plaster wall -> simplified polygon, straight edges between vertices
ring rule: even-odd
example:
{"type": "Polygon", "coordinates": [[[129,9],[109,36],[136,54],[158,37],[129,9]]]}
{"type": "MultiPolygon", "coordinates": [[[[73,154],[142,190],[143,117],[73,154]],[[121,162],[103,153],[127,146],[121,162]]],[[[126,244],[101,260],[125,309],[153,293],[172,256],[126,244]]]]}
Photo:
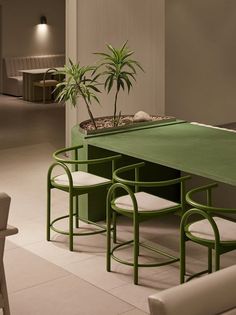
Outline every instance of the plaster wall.
{"type": "Polygon", "coordinates": [[[166,101],[165,105],[166,113],[184,119],[198,121],[211,124],[222,124],[236,121],[236,43],[235,39],[236,35],[236,0],[166,0],[165,21],[165,40],[166,44],[165,67],[165,95],[166,101]]]}
{"type": "MultiPolygon", "coordinates": [[[[71,59],[75,63],[78,59],[78,47],[77,43],[78,39],[78,30],[77,23],[78,25],[77,13],[77,9],[78,5],[77,0],[66,0],[66,60],[71,59]]],[[[71,106],[70,102],[67,102],[65,109],[66,119],[66,137],[65,141],[67,147],[71,146],[71,130],[73,126],[77,124],[78,118],[78,109],[71,106]]]]}
{"type": "Polygon", "coordinates": [[[65,0],[19,0],[10,0],[6,1],[2,1],[2,56],[21,56],[38,55],[59,53],[63,53],[65,50],[65,0]],[[43,34],[38,31],[38,25],[41,15],[45,15],[47,17],[48,25],[47,31],[43,34]]]}
{"type": "MultiPolygon", "coordinates": [[[[82,64],[94,63],[97,58],[92,52],[105,51],[105,43],[110,43],[116,47],[120,47],[127,39],[129,48],[135,51],[134,58],[140,62],[145,70],[145,74],[139,71],[137,77],[137,81],[128,96],[126,92],[119,96],[118,110],[120,110],[124,113],[133,113],[141,109],[153,114],[164,114],[164,0],[151,0],[147,1],[127,0],[77,0],[78,7],[77,19],[78,35],[77,33],[78,59],[82,64]]],[[[108,96],[104,93],[100,96],[101,106],[94,104],[93,109],[94,116],[112,115],[114,94],[108,96]]],[[[78,121],[88,119],[87,111],[81,102],[79,109],[78,121]]]]}

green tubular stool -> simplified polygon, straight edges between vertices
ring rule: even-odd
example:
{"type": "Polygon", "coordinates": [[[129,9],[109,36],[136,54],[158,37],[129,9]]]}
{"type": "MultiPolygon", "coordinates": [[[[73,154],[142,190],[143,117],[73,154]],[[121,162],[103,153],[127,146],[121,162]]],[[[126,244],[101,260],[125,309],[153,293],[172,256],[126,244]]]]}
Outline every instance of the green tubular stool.
{"type": "Polygon", "coordinates": [[[205,273],[211,273],[213,269],[212,266],[212,250],[215,250],[215,271],[220,270],[220,255],[233,250],[236,249],[236,223],[233,219],[222,217],[225,215],[231,213],[236,213],[236,209],[222,208],[217,208],[212,206],[212,189],[218,186],[215,182],[189,191],[186,196],[186,200],[193,208],[187,211],[183,216],[181,220],[180,231],[181,231],[180,236],[180,281],[181,283],[185,282],[186,275],[188,276],[187,281],[193,278],[201,275],[205,273]],[[190,240],[201,245],[208,247],[208,269],[194,274],[190,276],[186,274],[186,241],[190,240]],[[206,197],[206,204],[199,203],[193,199],[197,193],[204,193],[206,197]],[[193,222],[189,223],[189,218],[191,218],[193,222]],[[198,216],[198,220],[196,220],[196,215],[198,216]]]}
{"type": "Polygon", "coordinates": [[[78,165],[90,165],[95,164],[100,165],[106,163],[111,163],[111,175],[115,169],[115,161],[122,156],[118,155],[100,158],[88,160],[78,160],[79,153],[79,149],[83,149],[83,145],[60,149],[52,155],[57,162],[54,163],[49,167],[47,179],[47,240],[50,241],[50,231],[52,230],[60,234],[69,235],[69,247],[72,252],[73,250],[73,236],[88,235],[103,233],[107,230],[105,227],[92,221],[80,218],[79,211],[79,196],[86,194],[97,188],[102,187],[108,188],[112,183],[112,179],[110,179],[92,174],[84,171],[80,171],[78,165]],[[58,189],[69,193],[69,207],[68,214],[57,218],[51,221],[51,189],[58,189]],[[92,224],[99,228],[94,231],[84,232],[74,232],[73,218],[75,218],[75,228],[79,228],[79,220],[92,224]],[[68,218],[69,220],[69,225],[68,232],[57,228],[54,225],[56,222],[68,218]],[[64,172],[62,175],[52,176],[52,172],[56,167],[60,167],[64,172]],[[74,159],[66,158],[65,154],[69,153],[73,154],[74,159]],[[71,171],[68,165],[73,165],[73,171],[71,171]],[[59,157],[64,154],[63,158],[59,157]]]}
{"type": "Polygon", "coordinates": [[[185,181],[191,176],[186,176],[169,180],[153,182],[145,182],[139,181],[139,169],[146,164],[142,162],[132,165],[123,167],[116,170],[113,174],[113,178],[115,182],[109,189],[107,197],[107,271],[111,271],[111,258],[119,262],[133,267],[134,284],[138,284],[138,267],[152,267],[166,265],[177,261],[180,259],[160,250],[139,242],[139,226],[141,222],[152,218],[179,211],[183,212],[185,209],[185,181]],[[140,187],[160,187],[173,185],[180,184],[181,190],[181,202],[177,203],[140,190],[140,187]],[[133,221],[133,239],[119,244],[115,244],[117,236],[116,233],[117,230],[116,217],[118,213],[132,219],[133,221]],[[166,261],[162,262],[146,263],[139,263],[139,252],[140,246],[142,246],[149,250],[153,251],[166,257],[166,261]],[[133,261],[131,262],[121,259],[116,255],[115,251],[129,244],[133,244],[133,261]],[[134,180],[125,179],[120,177],[120,174],[131,170],[134,171],[134,180]],[[115,194],[118,190],[122,191],[126,194],[116,198],[115,194]],[[113,244],[111,240],[111,226],[113,222],[113,244]]]}
{"type": "MultiPolygon", "coordinates": [[[[42,80],[38,81],[35,81],[33,84],[34,89],[33,90],[33,98],[35,101],[35,88],[38,87],[42,88],[43,90],[43,103],[46,103],[46,88],[51,89],[51,88],[55,88],[61,81],[60,74],[58,75],[58,79],[52,78],[48,78],[49,75],[53,76],[54,75],[58,72],[56,68],[48,68],[45,72],[42,80]]],[[[53,94],[51,93],[50,93],[51,95],[53,94]]]]}

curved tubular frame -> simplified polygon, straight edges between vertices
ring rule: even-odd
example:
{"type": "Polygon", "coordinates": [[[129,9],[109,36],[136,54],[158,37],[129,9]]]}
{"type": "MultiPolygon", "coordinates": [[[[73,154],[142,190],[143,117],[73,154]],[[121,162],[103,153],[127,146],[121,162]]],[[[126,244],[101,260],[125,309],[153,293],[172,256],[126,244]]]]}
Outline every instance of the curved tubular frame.
{"type": "Polygon", "coordinates": [[[137,170],[141,167],[145,166],[145,164],[144,162],[140,162],[135,164],[123,167],[120,168],[114,171],[113,178],[116,181],[123,184],[131,186],[148,187],[160,187],[172,185],[180,183],[190,178],[190,176],[188,175],[175,179],[166,180],[162,181],[154,181],[148,182],[146,181],[144,182],[136,180],[135,181],[129,180],[124,179],[118,176],[118,174],[123,173],[130,170],[134,169],[137,170]]]}
{"type": "Polygon", "coordinates": [[[194,207],[186,212],[183,216],[181,220],[180,229],[180,281],[181,283],[185,282],[186,270],[186,241],[190,240],[201,245],[208,247],[208,269],[189,276],[187,280],[188,281],[195,277],[196,277],[205,273],[212,273],[212,249],[216,250],[215,251],[215,271],[220,270],[220,255],[226,252],[236,248],[236,241],[221,242],[220,235],[218,228],[214,220],[214,216],[213,215],[217,213],[221,214],[230,213],[235,213],[236,209],[230,208],[218,208],[212,206],[212,189],[218,186],[217,183],[213,183],[193,189],[188,192],[186,196],[186,200],[190,205],[194,207]],[[189,219],[196,214],[207,220],[211,226],[214,234],[214,240],[204,239],[198,237],[191,234],[188,229],[191,224],[188,223],[189,219]],[[207,206],[192,199],[194,195],[200,192],[206,192],[207,206]]]}
{"type": "Polygon", "coordinates": [[[56,83],[59,83],[61,80],[61,74],[56,68],[52,67],[53,68],[49,68],[44,72],[42,81],[38,81],[40,82],[34,82],[37,84],[34,86],[38,87],[42,87],[43,89],[43,103],[45,103],[46,99],[46,87],[56,87],[56,83]],[[54,74],[58,74],[59,76],[59,81],[57,81],[53,84],[49,85],[51,86],[46,86],[47,78],[47,76],[49,73],[53,75],[54,74]],[[42,84],[41,82],[42,82],[44,83],[42,84]]]}
{"type": "Polygon", "coordinates": [[[100,158],[87,160],[78,160],[78,149],[82,149],[83,147],[83,145],[78,145],[76,146],[71,147],[67,148],[64,148],[56,151],[53,155],[53,157],[56,161],[61,162],[67,164],[73,164],[77,165],[82,164],[94,164],[105,163],[110,161],[112,162],[113,161],[121,158],[121,155],[119,154],[107,157],[100,158]],[[60,154],[70,152],[70,151],[74,151],[75,159],[64,159],[57,156],[60,155],[60,154]]]}
{"type": "Polygon", "coordinates": [[[213,183],[190,190],[186,195],[186,201],[192,206],[198,209],[200,209],[207,212],[213,212],[230,213],[234,213],[236,212],[236,208],[222,208],[213,207],[212,204],[212,189],[217,187],[218,185],[217,183],[213,183]],[[193,200],[192,196],[196,194],[195,193],[203,192],[206,191],[207,195],[207,205],[202,204],[193,200]]]}
{"type": "Polygon", "coordinates": [[[186,176],[176,179],[154,182],[147,182],[139,181],[139,168],[144,166],[145,162],[142,162],[127,166],[122,167],[114,171],[113,176],[113,180],[116,181],[109,189],[107,196],[106,208],[107,210],[107,271],[111,271],[111,258],[123,264],[133,266],[134,284],[138,284],[138,267],[148,267],[161,266],[176,262],[180,259],[158,249],[144,244],[140,244],[139,239],[139,223],[143,220],[158,216],[164,213],[173,212],[180,208],[184,211],[185,203],[185,192],[184,181],[190,178],[190,176],[186,176]],[[140,187],[157,187],[170,185],[180,183],[181,183],[181,203],[177,206],[158,213],[151,212],[139,212],[136,198],[134,192],[130,187],[134,187],[136,193],[140,187]],[[113,242],[116,243],[116,218],[114,221],[114,216],[117,212],[133,219],[133,231],[134,235],[132,240],[124,242],[112,247],[111,244],[111,229],[112,217],[113,219],[113,242]],[[139,263],[138,258],[140,245],[159,254],[168,258],[167,260],[161,263],[156,262],[154,263],[139,263]],[[119,189],[124,190],[131,198],[133,206],[133,210],[122,209],[115,206],[114,199],[115,201],[115,192],[119,189]],[[115,253],[116,250],[133,242],[133,262],[129,262],[116,256],[115,253]],[[122,173],[133,169],[135,173],[135,180],[133,181],[124,179],[119,176],[122,173]]]}
{"type": "Polygon", "coordinates": [[[75,165],[75,171],[79,170],[78,169],[78,164],[94,164],[112,162],[112,172],[115,168],[115,161],[122,156],[118,155],[108,157],[90,160],[81,160],[83,161],[76,160],[78,157],[78,150],[84,146],[75,146],[69,148],[61,149],[55,152],[53,156],[57,161],[52,164],[49,168],[47,176],[47,196],[48,194],[47,202],[47,240],[50,241],[50,233],[51,229],[60,234],[69,235],[69,246],[71,251],[73,251],[73,237],[80,235],[90,235],[94,234],[103,233],[107,230],[105,227],[89,220],[79,218],[78,200],[78,196],[85,193],[89,193],[90,190],[96,188],[96,187],[107,186],[111,184],[112,180],[108,182],[100,184],[88,186],[80,187],[74,187],[71,172],[67,164],[71,164],[75,165]],[[51,189],[56,188],[65,191],[69,193],[69,213],[66,215],[58,217],[51,221],[51,189]],[[67,186],[60,185],[53,182],[52,173],[54,169],[58,166],[62,168],[67,176],[69,185],[67,186]],[[75,225],[77,229],[79,226],[79,220],[83,221],[87,223],[92,224],[100,228],[99,230],[88,232],[73,232],[73,217],[75,217],[75,225]],[[69,232],[56,228],[54,225],[55,222],[68,218],[69,218],[69,232]],[[75,159],[71,160],[65,159],[58,157],[59,154],[74,150],[75,159]],[[75,196],[75,211],[73,200],[75,196]]]}

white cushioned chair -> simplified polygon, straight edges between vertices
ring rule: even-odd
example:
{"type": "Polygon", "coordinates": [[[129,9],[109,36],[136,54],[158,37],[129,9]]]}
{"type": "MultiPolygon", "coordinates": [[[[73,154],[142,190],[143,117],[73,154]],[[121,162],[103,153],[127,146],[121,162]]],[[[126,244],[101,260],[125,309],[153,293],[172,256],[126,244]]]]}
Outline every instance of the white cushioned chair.
{"type": "Polygon", "coordinates": [[[236,265],[235,265],[216,272],[168,289],[152,295],[148,298],[151,315],[224,315],[236,315],[236,295],[235,291],[236,285],[236,265]]]}

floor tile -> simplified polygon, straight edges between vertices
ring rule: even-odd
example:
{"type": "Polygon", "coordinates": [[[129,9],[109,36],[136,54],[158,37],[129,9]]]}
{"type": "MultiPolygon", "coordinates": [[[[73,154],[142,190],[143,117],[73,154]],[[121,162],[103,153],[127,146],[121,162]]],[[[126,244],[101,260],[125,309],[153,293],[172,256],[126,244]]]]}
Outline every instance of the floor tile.
{"type": "Polygon", "coordinates": [[[126,312],[120,315],[146,315],[150,313],[147,313],[138,309],[133,309],[133,310],[126,312]]]}
{"type": "Polygon", "coordinates": [[[105,256],[95,256],[95,257],[82,261],[65,266],[66,270],[70,271],[70,272],[100,288],[101,288],[107,291],[113,288],[118,287],[127,283],[127,279],[122,274],[118,274],[114,272],[106,272],[106,260],[105,256]]]}
{"type": "Polygon", "coordinates": [[[80,279],[74,276],[68,276],[63,278],[48,282],[38,286],[20,291],[10,295],[10,302],[12,313],[12,315],[66,315],[116,315],[121,314],[133,309],[131,305],[118,299],[110,294],[98,289],[87,282],[80,279]]]}
{"type": "Polygon", "coordinates": [[[65,270],[39,257],[24,249],[20,248],[16,248],[5,252],[5,258],[4,256],[5,265],[5,269],[8,287],[8,291],[11,293],[27,288],[58,278],[67,276],[69,273],[65,270]]]}
{"type": "Polygon", "coordinates": [[[93,255],[82,252],[79,253],[75,251],[71,252],[68,248],[68,244],[63,243],[54,241],[50,242],[43,240],[43,241],[35,243],[30,245],[26,245],[25,248],[30,251],[39,256],[59,266],[63,267],[69,264],[77,262],[80,264],[82,260],[86,260],[92,257],[93,257],[93,255]]]}
{"type": "Polygon", "coordinates": [[[14,249],[18,247],[15,243],[12,242],[7,239],[6,238],[5,245],[5,252],[9,250],[10,250],[14,249]]]}

